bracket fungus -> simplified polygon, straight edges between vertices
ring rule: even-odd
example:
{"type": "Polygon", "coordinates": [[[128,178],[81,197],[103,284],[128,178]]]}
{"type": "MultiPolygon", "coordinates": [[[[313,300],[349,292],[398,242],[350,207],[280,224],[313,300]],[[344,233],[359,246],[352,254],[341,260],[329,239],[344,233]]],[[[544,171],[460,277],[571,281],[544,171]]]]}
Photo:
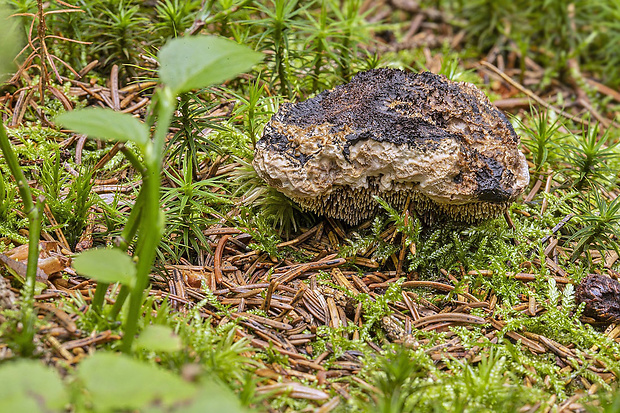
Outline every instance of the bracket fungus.
{"type": "Polygon", "coordinates": [[[311,99],[294,104],[286,104],[272,117],[256,147],[253,165],[260,177],[300,205],[304,209],[338,219],[354,225],[375,215],[380,208],[373,196],[379,196],[397,208],[403,208],[410,199],[409,206],[427,221],[445,217],[458,221],[473,223],[501,215],[529,183],[528,167],[524,156],[519,149],[520,140],[505,115],[492,105],[486,95],[471,84],[451,81],[445,77],[427,72],[415,74],[395,69],[374,69],[356,74],[351,82],[323,92],[311,99]]]}

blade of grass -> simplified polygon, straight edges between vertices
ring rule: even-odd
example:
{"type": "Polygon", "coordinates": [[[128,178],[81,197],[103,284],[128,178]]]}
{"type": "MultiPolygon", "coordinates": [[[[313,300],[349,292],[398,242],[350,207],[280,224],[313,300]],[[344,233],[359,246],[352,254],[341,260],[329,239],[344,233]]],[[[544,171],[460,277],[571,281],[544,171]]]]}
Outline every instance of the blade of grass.
{"type": "Polygon", "coordinates": [[[21,169],[18,159],[13,150],[5,129],[2,123],[0,123],[0,146],[6,162],[12,175],[16,181],[19,191],[29,223],[29,243],[28,258],[25,283],[23,288],[24,306],[22,313],[22,318],[24,333],[22,344],[22,352],[26,354],[31,354],[34,349],[33,341],[34,335],[34,324],[36,317],[34,310],[34,294],[39,251],[39,242],[41,226],[43,201],[42,197],[38,198],[36,204],[33,201],[29,185],[21,169]]]}

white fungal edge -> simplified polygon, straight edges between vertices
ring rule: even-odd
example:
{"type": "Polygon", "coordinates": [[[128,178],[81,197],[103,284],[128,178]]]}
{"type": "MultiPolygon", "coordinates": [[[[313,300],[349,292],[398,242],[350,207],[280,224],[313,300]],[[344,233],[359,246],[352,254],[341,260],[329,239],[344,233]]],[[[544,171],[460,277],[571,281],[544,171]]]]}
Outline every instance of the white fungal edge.
{"type": "Polygon", "coordinates": [[[272,149],[264,142],[258,142],[253,165],[260,176],[289,197],[313,197],[328,195],[334,187],[347,186],[355,189],[368,187],[369,177],[379,177],[379,190],[383,192],[414,186],[422,193],[436,202],[456,204],[471,202],[474,194],[463,193],[463,186],[453,183],[453,177],[459,173],[458,162],[462,156],[459,145],[455,140],[449,139],[433,142],[438,146],[429,151],[427,145],[420,145],[419,148],[368,139],[356,143],[349,148],[349,156],[345,157],[341,145],[328,143],[319,148],[302,167],[297,159],[272,149]]]}

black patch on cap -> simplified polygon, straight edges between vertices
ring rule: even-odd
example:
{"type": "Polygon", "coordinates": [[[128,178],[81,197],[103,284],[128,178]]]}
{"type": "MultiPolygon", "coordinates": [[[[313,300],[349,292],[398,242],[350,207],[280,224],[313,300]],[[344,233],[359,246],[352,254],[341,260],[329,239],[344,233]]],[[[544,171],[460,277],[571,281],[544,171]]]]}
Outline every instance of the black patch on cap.
{"type": "Polygon", "coordinates": [[[496,203],[508,202],[511,198],[513,192],[505,190],[502,185],[502,178],[504,171],[503,165],[493,158],[478,153],[479,158],[484,161],[485,165],[477,170],[475,172],[478,187],[476,191],[476,197],[481,201],[496,203]]]}

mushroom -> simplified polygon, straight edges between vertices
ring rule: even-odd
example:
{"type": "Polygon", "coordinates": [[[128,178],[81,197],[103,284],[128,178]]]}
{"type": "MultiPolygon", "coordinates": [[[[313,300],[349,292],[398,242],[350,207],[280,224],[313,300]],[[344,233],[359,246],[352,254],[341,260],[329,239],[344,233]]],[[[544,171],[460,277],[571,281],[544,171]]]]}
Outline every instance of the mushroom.
{"type": "Polygon", "coordinates": [[[416,74],[385,68],[358,73],[351,82],[323,92],[311,99],[294,104],[286,104],[271,118],[256,146],[253,166],[261,178],[307,210],[341,220],[354,225],[375,215],[380,210],[374,196],[379,196],[397,208],[403,208],[409,199],[409,206],[422,217],[445,217],[458,221],[474,223],[501,215],[529,183],[528,167],[524,156],[519,149],[520,140],[505,115],[492,105],[486,95],[471,84],[451,81],[444,76],[425,72],[416,74]]]}

